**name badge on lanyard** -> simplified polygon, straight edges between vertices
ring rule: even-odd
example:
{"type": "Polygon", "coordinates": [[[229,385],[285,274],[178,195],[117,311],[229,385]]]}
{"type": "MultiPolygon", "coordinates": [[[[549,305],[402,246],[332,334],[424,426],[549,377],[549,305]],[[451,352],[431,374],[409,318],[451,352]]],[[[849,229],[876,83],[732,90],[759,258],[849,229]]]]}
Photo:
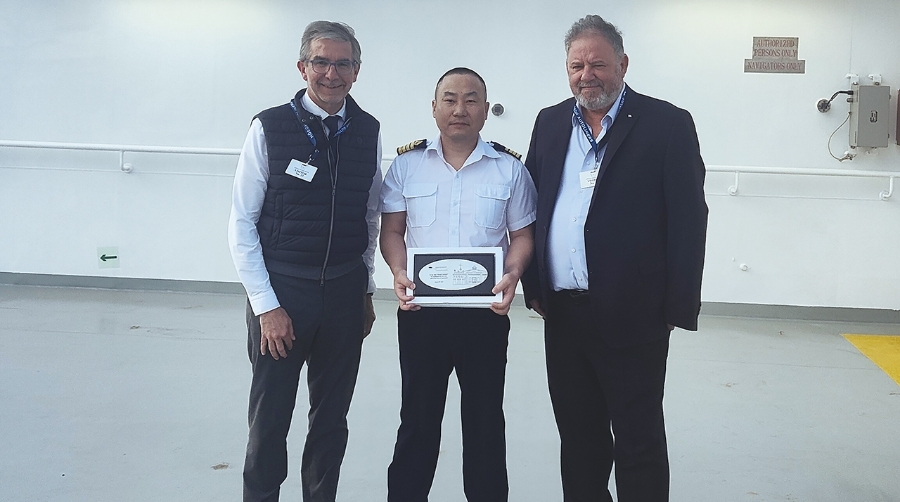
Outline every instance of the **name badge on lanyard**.
{"type": "Polygon", "coordinates": [[[289,175],[307,182],[311,182],[317,171],[317,167],[310,164],[299,161],[295,159],[292,159],[285,172],[289,175]]]}
{"type": "MultiPolygon", "coordinates": [[[[315,160],[320,152],[317,146],[317,142],[314,135],[310,129],[301,119],[295,103],[291,100],[290,106],[300,124],[314,149],[307,162],[303,162],[296,159],[292,159],[284,173],[307,182],[311,182],[316,174],[318,168],[309,163],[315,160]]],[[[346,119],[342,127],[333,132],[333,138],[335,139],[345,132],[349,127],[351,119],[346,119]]]]}
{"type": "MultiPolygon", "coordinates": [[[[583,116],[577,104],[575,104],[573,112],[574,117],[591,146],[591,150],[595,158],[594,168],[589,171],[584,171],[580,172],[580,188],[585,189],[594,187],[599,175],[601,159],[601,152],[609,140],[610,137],[608,129],[599,142],[594,139],[592,131],[585,121],[583,116]]],[[[625,98],[624,89],[616,112],[617,117],[623,105],[625,98]]]]}
{"type": "Polygon", "coordinates": [[[599,167],[595,167],[595,168],[589,171],[584,171],[580,172],[580,188],[585,189],[594,187],[599,173],[599,167]]]}

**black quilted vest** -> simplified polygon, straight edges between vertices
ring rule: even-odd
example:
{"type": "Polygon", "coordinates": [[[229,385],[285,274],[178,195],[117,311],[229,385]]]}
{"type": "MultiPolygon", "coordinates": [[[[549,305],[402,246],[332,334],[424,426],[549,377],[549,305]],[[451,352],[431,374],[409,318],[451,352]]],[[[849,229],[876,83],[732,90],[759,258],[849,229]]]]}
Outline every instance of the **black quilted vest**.
{"type": "Polygon", "coordinates": [[[266,195],[257,225],[267,271],[308,279],[327,279],[347,272],[359,264],[368,244],[368,231],[366,221],[366,206],[373,178],[380,160],[376,157],[380,122],[361,109],[348,94],[346,101],[346,129],[337,139],[337,155],[332,155],[320,118],[305,110],[300,103],[305,89],[297,93],[293,101],[299,114],[299,122],[289,103],[263,111],[257,115],[264,129],[268,156],[269,176],[266,195]],[[301,180],[285,173],[291,159],[308,162],[318,168],[311,182],[301,180]],[[315,149],[300,122],[307,125],[315,137],[319,152],[315,160],[309,161],[315,149]]]}

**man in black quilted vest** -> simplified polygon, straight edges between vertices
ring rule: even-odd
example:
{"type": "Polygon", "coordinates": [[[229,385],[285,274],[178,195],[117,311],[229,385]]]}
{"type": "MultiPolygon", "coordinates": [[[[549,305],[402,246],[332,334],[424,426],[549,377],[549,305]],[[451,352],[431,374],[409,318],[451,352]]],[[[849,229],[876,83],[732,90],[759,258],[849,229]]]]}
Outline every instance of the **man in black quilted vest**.
{"type": "Polygon", "coordinates": [[[317,21],[308,25],[302,37],[298,68],[307,88],[298,92],[290,102],[258,113],[253,119],[236,170],[229,230],[229,242],[234,263],[247,293],[248,350],[253,372],[249,403],[249,437],[243,475],[243,501],[278,501],[280,486],[288,474],[286,443],[303,363],[307,365],[310,409],[308,432],[300,466],[304,502],[334,502],[348,435],[346,419],[357,376],[363,339],[370,331],[375,317],[372,303],[374,251],[378,230],[378,200],[382,181],[379,122],[361,109],[348,94],[359,73],[362,52],[352,29],[344,23],[317,21]]]}

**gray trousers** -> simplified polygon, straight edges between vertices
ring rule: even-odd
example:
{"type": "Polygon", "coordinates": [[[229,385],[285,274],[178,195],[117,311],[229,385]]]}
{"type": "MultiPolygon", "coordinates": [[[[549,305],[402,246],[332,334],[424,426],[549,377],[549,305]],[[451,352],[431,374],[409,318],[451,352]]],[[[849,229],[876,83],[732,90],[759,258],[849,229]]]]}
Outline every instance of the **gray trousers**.
{"type": "Polygon", "coordinates": [[[243,501],[248,502],[270,502],[278,500],[281,483],[286,479],[288,470],[286,441],[296,400],[301,368],[306,362],[309,393],[309,425],[300,468],[304,502],[335,502],[339,473],[348,438],[347,415],[357,377],[362,345],[364,302],[367,280],[366,269],[362,264],[349,273],[321,284],[318,280],[307,280],[270,273],[271,284],[282,306],[291,318],[296,339],[287,357],[276,361],[268,354],[260,355],[260,320],[247,306],[248,350],[253,372],[249,403],[249,437],[243,475],[243,501]]]}

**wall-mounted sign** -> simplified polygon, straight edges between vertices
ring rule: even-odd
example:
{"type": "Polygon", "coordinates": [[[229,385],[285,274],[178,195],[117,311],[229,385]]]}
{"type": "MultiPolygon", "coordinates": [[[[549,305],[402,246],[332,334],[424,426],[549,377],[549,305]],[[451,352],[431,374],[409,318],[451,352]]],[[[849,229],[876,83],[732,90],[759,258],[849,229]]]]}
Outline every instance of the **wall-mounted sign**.
{"type": "Polygon", "coordinates": [[[97,247],[98,267],[102,269],[109,268],[119,268],[120,266],[118,247],[97,247]]]}
{"type": "Polygon", "coordinates": [[[744,73],[780,73],[801,74],[805,73],[805,60],[798,60],[798,53],[799,37],[753,37],[753,44],[752,59],[744,59],[744,73]]]}

